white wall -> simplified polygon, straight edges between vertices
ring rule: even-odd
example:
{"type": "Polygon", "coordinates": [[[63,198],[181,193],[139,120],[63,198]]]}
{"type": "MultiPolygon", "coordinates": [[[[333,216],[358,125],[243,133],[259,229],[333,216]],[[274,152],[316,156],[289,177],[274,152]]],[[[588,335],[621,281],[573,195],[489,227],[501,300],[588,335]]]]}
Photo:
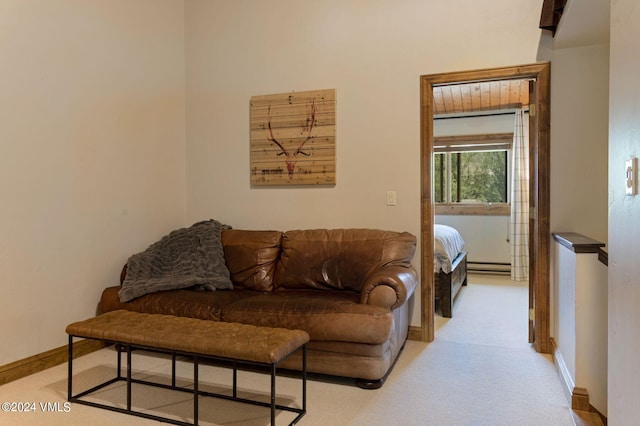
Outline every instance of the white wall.
{"type": "Polygon", "coordinates": [[[468,253],[467,262],[487,262],[510,263],[510,246],[508,241],[509,225],[509,216],[495,216],[437,215],[435,218],[435,223],[452,226],[459,231],[465,242],[465,249],[468,253]]]}
{"type": "Polygon", "coordinates": [[[576,232],[605,243],[608,239],[607,224],[607,159],[609,88],[609,46],[604,44],[553,50],[551,73],[551,232],[576,232]]]}
{"type": "MultiPolygon", "coordinates": [[[[0,148],[0,185],[4,201],[0,224],[0,275],[2,279],[0,365],[66,344],[65,324],[93,314],[102,288],[115,283],[121,266],[131,252],[140,251],[171,229],[213,216],[238,228],[273,228],[367,226],[420,232],[419,75],[546,61],[545,34],[538,29],[540,4],[524,0],[496,0],[490,4],[461,0],[454,9],[447,0],[376,0],[365,2],[270,0],[205,0],[73,1],[8,0],[0,3],[0,148]],[[249,184],[249,98],[255,95],[336,87],[338,95],[337,186],[318,188],[251,188],[249,184]],[[386,207],[385,191],[398,191],[398,207],[386,207]]],[[[419,324],[418,307],[412,324],[419,324]]]]}
{"type": "MultiPolygon", "coordinates": [[[[594,14],[588,3],[573,1],[568,4],[554,42],[551,72],[551,232],[576,232],[605,243],[609,241],[607,202],[607,182],[608,178],[607,159],[609,100],[609,44],[606,36],[590,37],[591,32],[582,29],[595,27],[586,25],[585,15],[594,14]]],[[[551,244],[552,262],[551,333],[567,365],[573,369],[572,374],[577,386],[587,388],[591,404],[603,413],[611,414],[607,401],[606,355],[600,349],[606,339],[605,321],[597,319],[607,313],[606,298],[602,292],[606,287],[601,264],[596,261],[586,270],[579,255],[575,268],[580,274],[568,280],[567,271],[557,270],[562,249],[556,244],[551,244]],[[566,302],[567,293],[583,294],[571,303],[566,302]],[[570,321],[566,315],[575,315],[570,321]]]]}
{"type": "MultiPolygon", "coordinates": [[[[213,217],[237,228],[278,229],[321,227],[371,227],[420,233],[420,164],[419,75],[531,63],[536,61],[542,32],[538,28],[541,4],[525,0],[497,0],[489,3],[472,0],[460,0],[454,8],[448,0],[411,0],[352,2],[333,0],[314,2],[292,0],[194,1],[185,2],[187,101],[187,211],[189,221],[213,217]],[[327,88],[337,89],[337,184],[333,187],[311,188],[251,188],[249,176],[249,102],[250,96],[327,88]],[[397,207],[385,206],[386,190],[397,190],[397,207]]],[[[416,305],[412,325],[418,325],[420,308],[416,305]]],[[[413,261],[419,270],[420,252],[413,261]]]]}
{"type": "MultiPolygon", "coordinates": [[[[475,262],[489,262],[510,263],[509,225],[510,221],[510,216],[448,215],[438,215],[434,217],[436,223],[452,226],[460,232],[465,242],[465,248],[468,253],[468,261],[475,262]]],[[[443,136],[481,134],[506,133],[514,131],[515,118],[513,114],[440,119],[434,121],[434,136],[443,136]]]]}
{"type": "Polygon", "coordinates": [[[554,243],[555,251],[553,262],[556,266],[555,272],[556,282],[560,282],[556,298],[557,324],[553,335],[556,341],[559,355],[572,381],[568,385],[586,389],[589,395],[589,404],[595,407],[602,414],[607,415],[607,305],[602,303],[607,299],[607,267],[599,261],[597,253],[578,253],[558,243],[554,243]]]}
{"type": "MultiPolygon", "coordinates": [[[[609,44],[585,45],[553,50],[551,69],[551,205],[550,224],[552,233],[575,232],[604,243],[608,242],[607,193],[608,170],[607,165],[609,69],[609,44]]],[[[551,262],[550,331],[557,344],[562,345],[558,330],[558,298],[562,281],[557,279],[556,263],[551,262]]],[[[557,244],[551,244],[551,260],[557,258],[557,244]]]]}
{"type": "Polygon", "coordinates": [[[553,259],[553,263],[556,267],[554,271],[557,282],[562,282],[558,289],[555,299],[557,303],[556,309],[557,315],[556,327],[553,334],[565,365],[575,385],[576,375],[576,288],[576,267],[577,261],[576,254],[571,250],[554,242],[553,245],[555,248],[553,259]]]}
{"type": "Polygon", "coordinates": [[[442,136],[471,135],[477,134],[508,133],[514,131],[515,121],[515,113],[507,113],[509,114],[475,116],[435,119],[433,132],[435,137],[442,136]]]}
{"type": "Polygon", "coordinates": [[[576,350],[578,354],[576,361],[576,386],[588,389],[590,405],[594,406],[599,412],[608,415],[607,387],[607,366],[608,316],[607,307],[603,302],[607,297],[607,267],[598,261],[598,254],[576,254],[576,282],[577,286],[576,303],[576,350]]]}
{"type": "Polygon", "coordinates": [[[609,141],[609,260],[609,349],[608,362],[609,376],[608,401],[609,423],[614,425],[635,424],[640,416],[640,369],[637,364],[640,351],[640,333],[638,329],[640,322],[640,263],[637,258],[640,251],[640,196],[630,197],[624,195],[624,161],[632,156],[640,157],[640,85],[637,80],[640,73],[640,57],[635,54],[640,36],[640,8],[636,0],[618,0],[611,3],[609,141]]]}
{"type": "Polygon", "coordinates": [[[118,283],[119,271],[130,253],[144,249],[168,230],[185,224],[184,3],[170,0],[49,1],[11,0],[0,2],[0,193],[3,201],[0,216],[0,324],[0,365],[27,357],[67,344],[65,325],[94,315],[102,288],[118,283]]]}

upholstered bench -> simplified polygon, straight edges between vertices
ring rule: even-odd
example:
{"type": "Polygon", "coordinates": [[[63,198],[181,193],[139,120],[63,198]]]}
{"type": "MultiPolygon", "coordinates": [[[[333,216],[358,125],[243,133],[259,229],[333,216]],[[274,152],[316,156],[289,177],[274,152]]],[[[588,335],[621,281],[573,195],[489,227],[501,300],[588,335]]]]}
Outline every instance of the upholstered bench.
{"type": "Polygon", "coordinates": [[[203,395],[271,407],[271,425],[275,424],[275,409],[290,411],[298,414],[291,424],[296,423],[306,412],[306,344],[310,337],[305,331],[262,327],[232,323],[227,323],[166,315],[138,313],[121,309],[68,325],[66,331],[69,336],[68,387],[68,401],[74,402],[176,424],[191,424],[134,410],[131,406],[131,383],[139,383],[193,393],[194,397],[194,424],[198,424],[198,396],[203,395]],[[99,340],[118,345],[124,349],[118,352],[116,377],[75,395],[72,390],[73,368],[73,341],[74,337],[99,340]],[[275,388],[276,368],[278,364],[298,349],[302,349],[302,408],[277,405],[275,388]],[[131,378],[131,349],[143,349],[172,355],[172,386],[131,378]],[[267,366],[271,373],[271,404],[237,397],[237,363],[251,365],[267,366]],[[198,389],[198,367],[201,359],[231,361],[233,368],[233,396],[207,392],[198,389]],[[127,381],[127,409],[80,399],[117,381],[127,381]],[[193,389],[176,386],[175,375],[176,356],[186,356],[192,360],[194,368],[193,389]],[[127,378],[121,377],[121,353],[126,349],[127,358],[127,378]]]}

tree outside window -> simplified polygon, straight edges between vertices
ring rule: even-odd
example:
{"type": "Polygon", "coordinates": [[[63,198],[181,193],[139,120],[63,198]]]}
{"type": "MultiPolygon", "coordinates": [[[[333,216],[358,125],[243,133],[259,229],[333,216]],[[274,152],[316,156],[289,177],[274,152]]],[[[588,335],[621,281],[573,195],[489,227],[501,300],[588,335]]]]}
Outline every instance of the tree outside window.
{"type": "Polygon", "coordinates": [[[436,203],[508,203],[508,189],[507,184],[508,150],[496,150],[494,151],[467,151],[438,153],[434,155],[434,199],[436,203]]]}

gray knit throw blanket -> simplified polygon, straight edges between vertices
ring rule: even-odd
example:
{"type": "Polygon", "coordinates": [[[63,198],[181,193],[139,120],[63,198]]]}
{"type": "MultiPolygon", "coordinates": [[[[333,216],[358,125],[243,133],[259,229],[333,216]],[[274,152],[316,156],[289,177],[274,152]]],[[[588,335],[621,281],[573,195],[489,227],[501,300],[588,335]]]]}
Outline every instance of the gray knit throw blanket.
{"type": "Polygon", "coordinates": [[[146,294],[160,291],[193,287],[202,290],[233,289],[229,271],[225,263],[221,237],[222,230],[231,228],[213,219],[206,221],[199,222],[188,228],[183,228],[173,231],[140,253],[135,254],[128,259],[126,276],[119,293],[120,302],[126,302],[146,294]]]}

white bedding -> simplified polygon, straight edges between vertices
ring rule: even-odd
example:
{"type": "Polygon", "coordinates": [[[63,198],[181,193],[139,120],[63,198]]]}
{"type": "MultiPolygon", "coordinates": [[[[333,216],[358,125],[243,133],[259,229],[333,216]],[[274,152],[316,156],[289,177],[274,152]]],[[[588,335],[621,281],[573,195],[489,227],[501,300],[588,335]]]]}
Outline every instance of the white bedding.
{"type": "Polygon", "coordinates": [[[464,241],[461,235],[456,229],[446,225],[436,224],[434,226],[434,272],[438,272],[441,270],[445,273],[451,273],[452,262],[464,248],[464,241]]]}

